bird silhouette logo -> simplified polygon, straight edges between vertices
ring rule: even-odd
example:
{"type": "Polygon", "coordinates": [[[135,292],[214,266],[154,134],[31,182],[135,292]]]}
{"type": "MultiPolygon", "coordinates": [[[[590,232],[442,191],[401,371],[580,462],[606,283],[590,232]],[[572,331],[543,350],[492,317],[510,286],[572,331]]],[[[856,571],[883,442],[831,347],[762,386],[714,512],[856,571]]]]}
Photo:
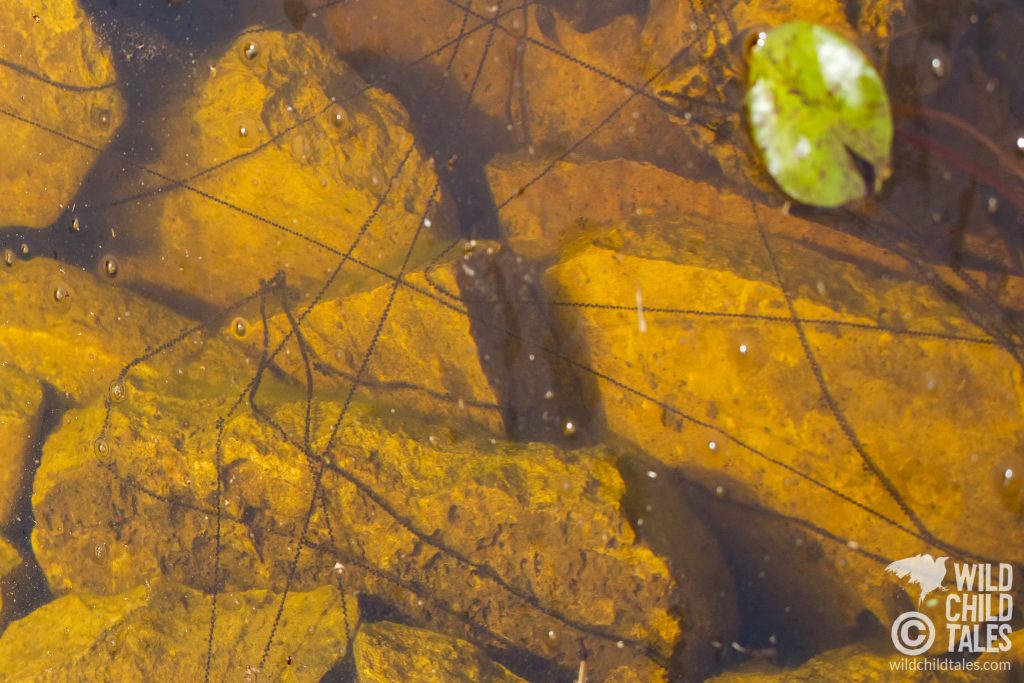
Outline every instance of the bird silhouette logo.
{"type": "Polygon", "coordinates": [[[948,590],[942,585],[945,578],[947,557],[934,558],[929,554],[920,554],[915,556],[894,561],[885,568],[885,572],[893,574],[900,579],[907,579],[907,583],[918,586],[920,593],[917,603],[920,606],[928,595],[936,590],[948,590]]]}

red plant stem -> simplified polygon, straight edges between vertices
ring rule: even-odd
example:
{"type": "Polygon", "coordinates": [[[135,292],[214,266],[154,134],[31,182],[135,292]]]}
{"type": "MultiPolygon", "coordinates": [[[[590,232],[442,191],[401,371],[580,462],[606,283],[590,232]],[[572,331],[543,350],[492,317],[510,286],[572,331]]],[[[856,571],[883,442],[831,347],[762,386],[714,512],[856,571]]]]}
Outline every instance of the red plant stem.
{"type": "Polygon", "coordinates": [[[1008,188],[1005,184],[988,170],[965,158],[960,154],[952,149],[932,139],[905,128],[897,128],[895,132],[896,136],[912,144],[946,160],[959,167],[989,186],[1012,203],[1019,211],[1024,212],[1024,197],[1008,188]]]}

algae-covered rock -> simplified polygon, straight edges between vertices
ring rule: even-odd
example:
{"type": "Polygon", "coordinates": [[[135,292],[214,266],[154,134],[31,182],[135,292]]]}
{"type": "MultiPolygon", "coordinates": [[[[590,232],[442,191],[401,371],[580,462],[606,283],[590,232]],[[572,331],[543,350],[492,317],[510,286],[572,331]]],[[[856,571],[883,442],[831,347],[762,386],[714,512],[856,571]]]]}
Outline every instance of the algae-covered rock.
{"type": "MultiPolygon", "coordinates": [[[[455,279],[455,265],[448,264],[405,277],[406,286],[398,290],[369,362],[363,373],[360,386],[382,404],[405,407],[423,415],[436,415],[450,425],[464,417],[499,434],[503,425],[498,400],[482,369],[467,314],[428,299],[426,295],[445,296],[434,289],[449,293],[459,291],[455,279]]],[[[342,400],[356,375],[393,289],[389,283],[372,290],[322,302],[303,319],[300,328],[318,392],[330,391],[342,400]]],[[[306,383],[306,365],[294,339],[275,360],[278,365],[298,382],[306,383]]],[[[283,338],[295,331],[287,313],[281,312],[270,316],[270,347],[274,349],[283,338]]],[[[262,344],[262,325],[245,323],[243,341],[255,352],[262,344]]],[[[238,326],[228,332],[237,338],[238,326]]]]}
{"type": "Polygon", "coordinates": [[[4,203],[3,224],[37,228],[49,225],[60,215],[103,148],[109,143],[124,117],[125,106],[118,91],[112,57],[76,0],[50,0],[44,4],[4,3],[0,10],[0,114],[0,132],[4,140],[4,159],[0,169],[0,194],[4,203]],[[83,144],[68,144],[69,137],[83,144]]]}
{"type": "Polygon", "coordinates": [[[332,586],[290,593],[277,620],[281,595],[261,590],[218,594],[217,617],[207,671],[212,596],[173,583],[154,581],[119,594],[103,595],[76,593],[65,595],[11,624],[0,638],[0,680],[21,681],[201,680],[208,671],[211,680],[255,680],[257,675],[268,680],[317,681],[347,653],[349,633],[359,615],[355,599],[344,599],[332,586]],[[260,669],[271,630],[276,623],[273,643],[260,669]]]}
{"type": "Polygon", "coordinates": [[[26,471],[32,470],[29,461],[32,448],[36,446],[43,405],[43,391],[38,381],[5,364],[0,364],[0,527],[5,526],[11,522],[18,497],[24,489],[26,471]]]}
{"type": "MultiPolygon", "coordinates": [[[[324,464],[303,454],[308,414],[311,451],[321,452],[341,408],[337,402],[317,401],[309,414],[304,403],[276,403],[257,392],[257,412],[225,413],[225,403],[176,388],[175,382],[137,382],[128,376],[125,400],[115,405],[100,450],[95,445],[106,415],[103,404],[69,412],[47,443],[32,497],[37,521],[32,541],[40,564],[56,594],[72,591],[120,592],[156,573],[209,590],[216,565],[218,462],[221,492],[219,583],[226,591],[260,587],[280,590],[291,575],[293,588],[312,587],[337,574],[347,587],[373,594],[416,622],[442,625],[445,631],[488,646],[522,648],[564,666],[578,666],[580,641],[585,642],[595,672],[626,665],[654,678],[683,641],[687,666],[698,672],[709,664],[713,634],[732,628],[731,598],[694,583],[677,583],[665,562],[637,541],[618,504],[626,490],[609,452],[599,449],[564,452],[542,444],[514,445],[450,430],[400,414],[375,417],[355,404],[342,420],[324,464]],[[306,545],[292,574],[295,543],[305,528],[306,545]],[[325,467],[318,500],[312,500],[315,474],[325,467]],[[218,440],[218,418],[227,415],[224,431],[218,440]]],[[[677,519],[680,547],[707,535],[691,513],[677,519]]],[[[725,565],[707,543],[694,561],[710,568],[731,591],[725,565]]]]}
{"type": "MultiPolygon", "coordinates": [[[[177,337],[195,323],[138,294],[103,283],[96,274],[45,258],[34,258],[0,270],[0,294],[8,303],[0,314],[0,355],[6,362],[28,375],[41,379],[76,401],[87,402],[106,392],[123,367],[135,359],[177,337]]],[[[217,352],[211,351],[203,365],[192,362],[188,355],[177,355],[170,366],[163,367],[167,354],[157,357],[141,371],[149,378],[158,374],[185,373],[192,377],[203,375],[212,383],[237,381],[239,364],[244,365],[244,355],[222,344],[217,352]]],[[[193,351],[202,340],[202,334],[192,334],[184,341],[193,351]]]]}
{"type": "MultiPolygon", "coordinates": [[[[352,256],[366,265],[392,272],[402,262],[428,209],[436,181],[432,166],[417,148],[405,113],[395,99],[370,86],[310,36],[267,31],[245,32],[197,76],[193,94],[152,118],[160,128],[149,132],[159,141],[159,156],[118,190],[100,221],[116,229],[117,237],[104,244],[113,254],[132,253],[121,260],[122,280],[219,307],[257,290],[259,281],[283,272],[289,286],[312,295],[353,246],[352,256]]],[[[433,224],[417,241],[421,253],[428,253],[438,231],[450,226],[448,203],[438,194],[438,205],[428,212],[433,224]]],[[[365,268],[350,261],[338,281],[351,290],[377,285],[365,268]]]]}
{"type": "Polygon", "coordinates": [[[490,659],[485,653],[469,642],[425,630],[388,622],[361,625],[353,644],[357,677],[360,683],[390,683],[404,680],[408,683],[514,683],[524,681],[490,659]]]}
{"type": "MultiPolygon", "coordinates": [[[[897,258],[761,206],[754,215],[750,201],[707,189],[658,201],[653,188],[636,213],[597,198],[592,220],[582,211],[568,228],[557,220],[545,224],[563,245],[562,260],[547,271],[546,286],[553,299],[566,354],[578,361],[608,429],[683,473],[714,498],[760,509],[722,537],[740,547],[744,538],[756,539],[765,552],[735,555],[756,578],[763,563],[788,598],[777,607],[806,615],[819,634],[850,635],[864,607],[877,614],[885,625],[897,605],[883,567],[889,561],[926,552],[946,556],[961,548],[965,554],[1018,562],[1024,560],[1024,501],[1021,490],[1024,388],[1012,355],[986,338],[970,316],[926,282],[911,280],[897,258]],[[812,368],[762,241],[763,226],[815,363],[812,368]],[[831,411],[814,372],[819,372],[837,409],[831,411]]],[[[509,240],[538,246],[534,254],[547,258],[551,251],[532,241],[538,228],[526,205],[514,226],[527,228],[509,240]]],[[[559,184],[557,197],[576,197],[559,184]]],[[[580,183],[587,182],[586,167],[579,165],[580,183]]],[[[534,203],[546,201],[540,187],[534,203]]]]}

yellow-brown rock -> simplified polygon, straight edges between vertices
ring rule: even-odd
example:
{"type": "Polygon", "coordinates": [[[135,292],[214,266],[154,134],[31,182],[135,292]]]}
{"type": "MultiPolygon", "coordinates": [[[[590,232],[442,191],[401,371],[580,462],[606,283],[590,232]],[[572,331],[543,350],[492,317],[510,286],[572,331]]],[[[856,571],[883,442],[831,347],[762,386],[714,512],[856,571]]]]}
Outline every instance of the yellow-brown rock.
{"type": "MultiPolygon", "coordinates": [[[[550,165],[525,153],[498,156],[487,166],[487,176],[495,196],[516,196],[500,213],[501,226],[510,245],[522,255],[548,263],[576,245],[590,242],[626,222],[638,225],[665,219],[697,224],[697,231],[653,231],[641,247],[634,238],[627,250],[661,259],[675,260],[675,254],[686,253],[689,260],[708,259],[715,266],[753,269],[761,279],[772,277],[760,240],[749,199],[732,191],[687,179],[651,164],[618,159],[598,161],[574,155],[550,165]],[[721,254],[733,254],[728,261],[721,254]]],[[[851,263],[864,264],[900,279],[920,278],[920,272],[909,260],[844,233],[763,206],[758,218],[767,233],[781,242],[776,248],[785,253],[793,242],[851,263]]],[[[989,288],[987,293],[1008,309],[1024,310],[1024,278],[1008,275],[989,288]]],[[[813,277],[789,272],[791,286],[798,288],[804,296],[819,297],[817,281],[827,282],[827,272],[814,272],[813,277]]],[[[971,294],[950,267],[928,264],[953,289],[965,295],[971,294]]],[[[994,284],[990,274],[966,267],[962,270],[976,280],[994,284]]],[[[829,295],[822,300],[836,302],[829,295]]]]}
{"type": "Polygon", "coordinates": [[[3,199],[3,224],[39,228],[54,222],[71,201],[82,180],[102,150],[112,138],[124,117],[125,106],[117,88],[117,79],[111,55],[76,0],[50,0],[41,4],[5,3],[0,10],[0,133],[4,141],[4,160],[0,168],[0,195],[3,199]],[[82,144],[69,143],[69,137],[82,144]]]}
{"type": "Polygon", "coordinates": [[[360,683],[391,683],[399,680],[411,683],[516,683],[523,680],[492,660],[479,648],[466,641],[425,630],[388,622],[378,622],[361,626],[353,644],[357,677],[360,683]]]}
{"type": "MultiPolygon", "coordinates": [[[[394,272],[402,262],[425,215],[436,181],[431,163],[416,147],[406,114],[394,98],[366,85],[353,71],[310,36],[258,30],[241,36],[204,70],[193,94],[156,117],[161,128],[152,132],[160,141],[160,156],[123,187],[102,220],[118,233],[104,247],[121,259],[122,281],[221,307],[257,290],[260,281],[284,273],[288,287],[312,297],[349,250],[363,265],[348,262],[334,289],[357,290],[378,284],[365,265],[394,272]],[[364,234],[361,230],[383,198],[383,202],[364,234]]],[[[439,192],[437,206],[429,212],[433,227],[422,232],[417,253],[429,254],[439,231],[452,228],[448,205],[439,192]]]]}
{"type": "MultiPolygon", "coordinates": [[[[450,425],[466,419],[486,427],[495,434],[501,433],[502,423],[498,401],[481,367],[468,316],[427,298],[425,294],[447,296],[439,292],[458,293],[454,264],[446,264],[425,272],[414,273],[406,278],[407,286],[399,287],[373,353],[360,381],[360,395],[372,395],[375,402],[438,417],[450,425]]],[[[312,368],[316,395],[323,397],[325,392],[342,401],[359,369],[393,289],[389,283],[375,289],[319,303],[302,322],[300,328],[312,368]]],[[[276,358],[276,363],[300,384],[306,384],[306,365],[294,337],[276,358]]],[[[294,333],[287,314],[279,311],[270,317],[270,347],[274,349],[285,336],[294,333]]],[[[245,324],[244,342],[256,357],[263,344],[262,324],[245,324]]],[[[229,336],[237,337],[238,328],[227,331],[229,336]]],[[[461,309],[461,302],[449,301],[461,309]]]]}
{"type": "Polygon", "coordinates": [[[508,149],[513,145],[532,146],[546,159],[583,140],[586,153],[599,157],[644,160],[692,176],[717,171],[713,157],[723,148],[731,161],[735,156],[732,145],[721,145],[727,130],[712,131],[725,121],[732,130],[740,130],[740,95],[742,91],[742,41],[747,32],[796,18],[846,27],[843,3],[836,1],[782,0],[731,4],[727,14],[721,5],[654,0],[649,3],[608,2],[536,3],[525,10],[500,4],[472,6],[460,41],[464,12],[457,3],[418,2],[384,6],[371,0],[359,0],[335,6],[324,12],[328,26],[340,49],[374,73],[386,73],[410,101],[435,102],[439,91],[458,90],[446,100],[455,104],[474,85],[473,101],[483,120],[471,120],[468,133],[487,148],[508,149]],[[392,77],[390,70],[378,68],[376,61],[413,65],[392,77]],[[453,45],[460,50],[446,73],[453,45]]]}
{"type": "MultiPolygon", "coordinates": [[[[894,258],[761,206],[755,218],[749,202],[703,189],[692,196],[654,201],[652,214],[604,207],[608,200],[594,199],[601,220],[588,223],[583,211],[571,229],[556,221],[545,225],[564,246],[561,262],[549,269],[546,284],[560,318],[559,333],[593,387],[591,394],[610,430],[681,472],[712,494],[765,512],[736,533],[762,537],[774,564],[804,568],[802,576],[821,575],[821,580],[793,583],[794,594],[809,594],[803,605],[784,603],[795,610],[822,611],[847,634],[865,607],[887,624],[895,609],[908,609],[909,600],[898,604],[883,570],[887,562],[921,553],[966,555],[1018,562],[1024,561],[1024,496],[1020,484],[1023,392],[1020,367],[958,308],[928,284],[886,267],[894,258]],[[828,408],[760,236],[761,221],[807,343],[837,411],[828,408]],[[806,532],[816,541],[800,547],[806,532]],[[779,521],[791,517],[803,529],[779,521]],[[680,207],[674,215],[657,207],[680,207]]],[[[550,255],[532,235],[510,231],[512,243],[537,244],[536,256],[550,255]]],[[[558,198],[582,196],[558,187],[558,198]]]]}
{"type": "MultiPolygon", "coordinates": [[[[207,672],[208,641],[212,603],[211,596],[169,582],[154,581],[117,595],[66,594],[9,626],[0,639],[0,681],[29,681],[202,680],[207,672]]],[[[349,641],[347,633],[359,617],[355,599],[343,599],[334,587],[327,586],[308,591],[288,594],[265,663],[259,668],[282,597],[269,591],[222,593],[217,597],[217,617],[209,665],[210,680],[255,680],[257,675],[268,680],[317,681],[346,653],[349,641]]]]}
{"type": "MultiPolygon", "coordinates": [[[[0,314],[0,356],[10,365],[28,375],[47,382],[75,401],[88,402],[105,393],[124,367],[150,350],[176,337],[195,323],[146,298],[104,282],[95,274],[45,258],[35,258],[0,269],[0,292],[8,303],[0,314]]],[[[163,354],[139,369],[143,376],[152,379],[172,373],[187,373],[190,378],[206,377],[211,383],[223,382],[228,385],[240,379],[238,368],[245,363],[243,354],[222,344],[201,366],[186,354],[163,354]]],[[[193,355],[203,343],[203,334],[193,334],[183,343],[193,355]]]]}
{"type": "MultiPolygon", "coordinates": [[[[339,576],[348,590],[363,590],[413,619],[486,646],[523,648],[562,667],[578,665],[580,640],[586,643],[594,676],[624,665],[657,679],[681,642],[686,669],[703,672],[711,660],[713,634],[730,631],[734,621],[729,573],[702,528],[690,512],[677,517],[678,538],[697,543],[700,564],[721,578],[723,594],[693,582],[676,582],[666,563],[638,541],[618,505],[626,490],[609,451],[595,449],[564,452],[547,445],[514,445],[396,413],[375,417],[357,404],[346,414],[323,462],[303,455],[307,409],[303,403],[275,403],[274,392],[257,392],[257,412],[228,413],[223,399],[198,396],[174,382],[137,383],[129,375],[125,400],[114,405],[101,450],[95,446],[106,414],[102,403],[70,412],[47,442],[34,490],[34,550],[52,589],[59,594],[70,591],[119,592],[156,573],[209,590],[215,566],[218,461],[221,493],[220,581],[226,590],[284,587],[302,528],[306,539],[291,585],[299,590],[339,576]],[[323,466],[319,499],[313,499],[315,476],[323,466]],[[217,420],[227,416],[218,454],[217,420]]],[[[314,455],[322,452],[341,408],[337,402],[317,401],[310,412],[309,445],[314,455]]]]}
{"type": "Polygon", "coordinates": [[[31,448],[36,447],[43,405],[43,392],[39,382],[17,370],[0,364],[0,527],[5,526],[12,521],[16,503],[25,485],[25,473],[30,470],[31,448]]]}

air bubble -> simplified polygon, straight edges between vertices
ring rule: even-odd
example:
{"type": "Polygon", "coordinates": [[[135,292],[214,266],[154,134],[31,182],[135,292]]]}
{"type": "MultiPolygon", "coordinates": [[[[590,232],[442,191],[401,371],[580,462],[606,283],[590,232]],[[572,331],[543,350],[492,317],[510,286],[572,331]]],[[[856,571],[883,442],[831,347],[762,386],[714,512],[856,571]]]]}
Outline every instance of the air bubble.
{"type": "Polygon", "coordinates": [[[94,450],[97,455],[101,457],[106,457],[109,453],[109,448],[105,440],[101,437],[96,439],[94,443],[94,450]]]}
{"type": "Polygon", "coordinates": [[[231,324],[231,331],[238,337],[244,337],[248,330],[247,322],[243,318],[239,317],[233,320],[231,324]]]}
{"type": "Polygon", "coordinates": [[[242,137],[247,137],[248,135],[248,131],[247,127],[243,126],[242,125],[239,129],[239,135],[242,137]]]}
{"type": "Polygon", "coordinates": [[[945,69],[942,60],[936,57],[931,60],[930,64],[932,71],[936,77],[942,78],[945,74],[945,69]]]}
{"type": "Polygon", "coordinates": [[[563,428],[563,432],[565,436],[573,436],[576,432],[576,425],[571,421],[566,421],[563,428]]]}
{"type": "Polygon", "coordinates": [[[709,441],[708,446],[709,450],[714,451],[717,447],[717,443],[714,441],[709,441]]]}
{"type": "Polygon", "coordinates": [[[53,296],[55,301],[59,303],[63,303],[69,296],[69,291],[64,287],[59,285],[54,289],[53,296]]]}
{"type": "Polygon", "coordinates": [[[104,128],[109,126],[111,121],[111,111],[105,108],[101,108],[94,111],[95,119],[98,124],[104,128]]]}
{"type": "Polygon", "coordinates": [[[30,252],[29,244],[23,242],[20,245],[19,249],[22,256],[28,256],[30,252]]]}
{"type": "Polygon", "coordinates": [[[1017,150],[1022,153],[1024,153],[1024,136],[1022,136],[1017,138],[1016,143],[1017,150]]]}
{"type": "Polygon", "coordinates": [[[6,266],[13,266],[15,259],[15,255],[14,251],[8,248],[3,250],[3,261],[6,266]]]}
{"type": "Polygon", "coordinates": [[[740,354],[746,354],[748,350],[748,348],[746,344],[740,344],[738,348],[740,354]]]}
{"type": "Polygon", "coordinates": [[[250,60],[254,59],[258,56],[259,52],[258,46],[254,42],[250,42],[245,45],[243,49],[243,53],[246,58],[250,60]]]}
{"type": "Polygon", "coordinates": [[[113,256],[108,256],[102,261],[101,270],[106,277],[113,279],[118,275],[119,267],[117,260],[113,256]]]}
{"type": "Polygon", "coordinates": [[[126,396],[126,388],[124,382],[121,380],[116,380],[109,386],[109,394],[112,401],[116,402],[120,402],[124,400],[126,396]]]}
{"type": "Polygon", "coordinates": [[[340,105],[336,104],[330,108],[330,117],[333,124],[340,127],[345,122],[344,109],[340,105]]]}
{"type": "Polygon", "coordinates": [[[987,199],[987,209],[990,214],[994,214],[998,211],[999,205],[998,197],[992,196],[987,199]]]}

